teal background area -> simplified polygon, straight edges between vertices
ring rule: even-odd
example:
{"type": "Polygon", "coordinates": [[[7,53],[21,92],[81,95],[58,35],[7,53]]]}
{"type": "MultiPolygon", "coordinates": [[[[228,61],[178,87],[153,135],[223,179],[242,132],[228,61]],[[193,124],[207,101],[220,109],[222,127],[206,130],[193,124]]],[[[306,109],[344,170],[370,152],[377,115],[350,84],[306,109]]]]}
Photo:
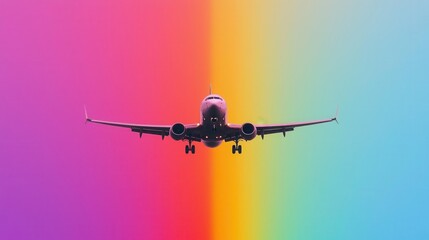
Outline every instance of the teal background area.
{"type": "Polygon", "coordinates": [[[272,81],[263,96],[266,103],[279,103],[270,107],[277,123],[286,120],[296,121],[329,117],[335,113],[335,107],[339,105],[339,125],[331,124],[295,129],[284,141],[282,136],[273,136],[265,139],[263,143],[265,154],[273,154],[265,170],[265,185],[261,189],[266,206],[262,211],[266,223],[264,234],[273,239],[429,239],[429,129],[427,124],[429,112],[429,1],[296,1],[293,15],[281,15],[284,9],[274,13],[278,25],[268,32],[274,46],[270,53],[278,61],[268,68],[273,71],[272,81]],[[288,27],[282,27],[281,22],[288,22],[288,27]]]}

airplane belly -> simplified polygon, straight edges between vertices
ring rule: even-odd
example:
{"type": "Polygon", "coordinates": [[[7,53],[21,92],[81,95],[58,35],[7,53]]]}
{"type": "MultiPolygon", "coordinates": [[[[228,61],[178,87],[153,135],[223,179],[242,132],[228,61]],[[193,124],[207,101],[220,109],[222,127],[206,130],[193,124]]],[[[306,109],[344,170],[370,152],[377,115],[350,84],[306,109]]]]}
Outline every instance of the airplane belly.
{"type": "Polygon", "coordinates": [[[219,146],[222,142],[223,141],[215,140],[202,140],[203,144],[208,147],[213,148],[219,146]]]}

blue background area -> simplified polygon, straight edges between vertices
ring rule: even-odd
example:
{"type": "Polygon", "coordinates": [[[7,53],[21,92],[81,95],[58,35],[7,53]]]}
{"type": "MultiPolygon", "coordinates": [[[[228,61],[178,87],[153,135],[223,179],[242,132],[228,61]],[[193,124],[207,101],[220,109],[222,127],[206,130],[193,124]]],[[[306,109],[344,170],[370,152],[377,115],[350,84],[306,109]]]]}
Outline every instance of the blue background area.
{"type": "MultiPolygon", "coordinates": [[[[267,232],[274,231],[279,239],[283,235],[295,239],[429,239],[429,129],[427,125],[429,110],[429,1],[322,1],[318,3],[296,3],[296,11],[301,14],[294,17],[297,26],[285,38],[296,45],[281,50],[289,53],[288,67],[277,77],[277,89],[292,89],[288,112],[282,115],[289,118],[291,114],[298,119],[311,119],[324,114],[338,103],[340,108],[338,127],[326,125],[297,130],[289,135],[287,146],[272,139],[273,150],[278,147],[276,164],[282,164],[287,173],[294,177],[283,177],[282,181],[288,185],[280,191],[267,191],[275,200],[278,222],[289,222],[293,226],[282,230],[283,224],[267,226],[267,232]],[[295,158],[286,160],[280,154],[285,150],[294,153],[295,158]],[[282,207],[287,202],[292,202],[291,207],[282,207]],[[316,105],[321,109],[313,111],[316,105]]],[[[283,90],[277,90],[278,96],[283,90]]]]}

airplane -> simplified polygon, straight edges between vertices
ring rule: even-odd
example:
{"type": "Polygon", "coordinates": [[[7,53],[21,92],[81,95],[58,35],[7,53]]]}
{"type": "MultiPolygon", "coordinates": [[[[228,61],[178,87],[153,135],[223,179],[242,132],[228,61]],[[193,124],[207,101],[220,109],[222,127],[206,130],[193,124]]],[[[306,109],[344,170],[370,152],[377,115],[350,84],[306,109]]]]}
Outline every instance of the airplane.
{"type": "Polygon", "coordinates": [[[223,141],[228,142],[232,141],[235,143],[232,147],[232,153],[242,153],[242,147],[238,141],[248,141],[253,140],[258,134],[263,140],[265,135],[278,133],[282,133],[285,138],[287,132],[292,131],[297,127],[319,124],[335,121],[337,122],[338,108],[335,117],[321,120],[302,122],[298,122],[282,124],[261,125],[253,124],[248,122],[243,124],[231,124],[227,122],[227,109],[225,100],[220,96],[216,94],[211,94],[211,88],[208,96],[203,99],[200,109],[200,122],[195,124],[185,124],[178,122],[171,125],[153,125],[124,123],[96,120],[89,117],[85,106],[84,108],[85,112],[86,122],[101,124],[119,127],[128,128],[133,132],[137,132],[141,138],[143,134],[160,135],[163,141],[166,135],[177,141],[187,141],[185,148],[185,154],[190,153],[195,154],[195,146],[191,142],[201,142],[206,146],[212,148],[219,146],[223,141]]]}

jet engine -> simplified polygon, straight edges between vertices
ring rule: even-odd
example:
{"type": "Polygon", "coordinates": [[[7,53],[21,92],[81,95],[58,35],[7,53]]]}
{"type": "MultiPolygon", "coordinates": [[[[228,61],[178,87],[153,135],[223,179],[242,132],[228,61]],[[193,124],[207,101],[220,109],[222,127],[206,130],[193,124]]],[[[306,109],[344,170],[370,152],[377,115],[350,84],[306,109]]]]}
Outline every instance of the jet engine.
{"type": "Polygon", "coordinates": [[[256,127],[252,124],[250,123],[247,123],[243,124],[240,130],[241,135],[243,138],[243,139],[247,141],[250,140],[254,139],[256,137],[257,131],[256,127]]]}
{"type": "Polygon", "coordinates": [[[170,129],[169,133],[171,137],[175,140],[180,140],[184,139],[186,130],[185,126],[181,123],[175,123],[170,129]]]}

